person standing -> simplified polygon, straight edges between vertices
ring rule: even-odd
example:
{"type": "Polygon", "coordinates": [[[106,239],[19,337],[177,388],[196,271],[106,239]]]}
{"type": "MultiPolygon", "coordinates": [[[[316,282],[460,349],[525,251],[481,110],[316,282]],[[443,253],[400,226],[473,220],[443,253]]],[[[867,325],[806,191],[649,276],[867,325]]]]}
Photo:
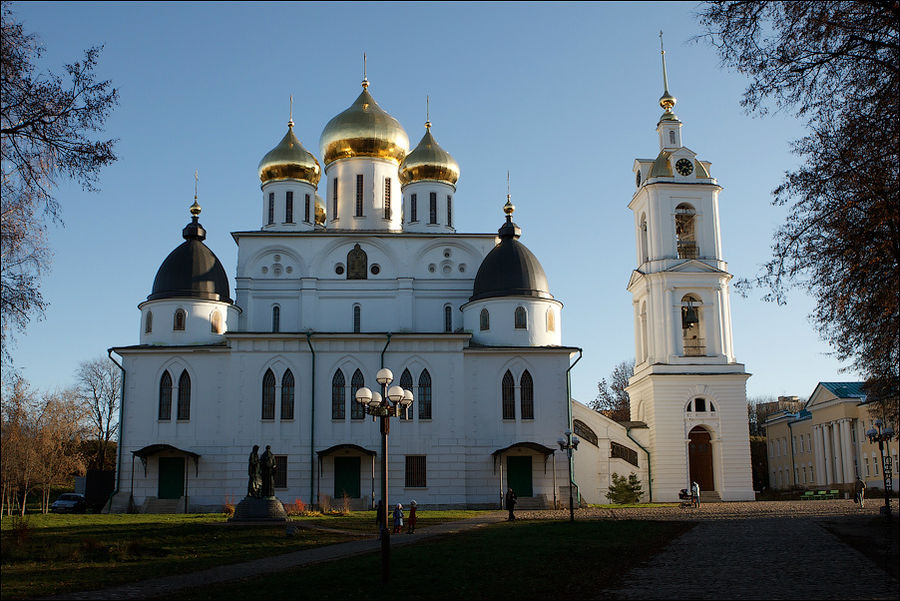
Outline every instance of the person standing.
{"type": "Polygon", "coordinates": [[[403,524],[403,513],[402,504],[398,503],[395,508],[393,514],[393,534],[400,534],[403,524]]]}
{"type": "Polygon", "coordinates": [[[858,504],[860,508],[864,508],[864,504],[865,496],[866,485],[864,481],[863,482],[858,475],[855,484],[855,500],[858,504]]]}
{"type": "Polygon", "coordinates": [[[410,506],[409,514],[408,519],[408,530],[407,534],[411,534],[415,532],[416,520],[417,504],[415,500],[412,500],[410,506]]]}
{"type": "Polygon", "coordinates": [[[694,481],[691,485],[691,490],[692,506],[698,508],[700,507],[700,487],[698,483],[694,481]]]}
{"type": "Polygon", "coordinates": [[[514,509],[517,502],[517,497],[511,487],[509,487],[505,497],[505,505],[508,512],[508,520],[511,521],[516,519],[514,513],[514,509]]]}

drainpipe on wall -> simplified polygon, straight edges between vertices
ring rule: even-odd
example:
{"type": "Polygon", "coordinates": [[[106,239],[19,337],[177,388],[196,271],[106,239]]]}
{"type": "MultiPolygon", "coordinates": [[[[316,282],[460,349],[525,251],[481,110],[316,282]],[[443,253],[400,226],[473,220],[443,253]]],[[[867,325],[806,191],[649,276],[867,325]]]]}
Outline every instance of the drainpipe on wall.
{"type": "MultiPolygon", "coordinates": [[[[579,355],[575,362],[570,365],[566,370],[567,416],[567,429],[573,431],[573,413],[571,393],[571,377],[570,372],[581,359],[583,355],[583,350],[578,348],[579,355]]],[[[577,488],[574,475],[574,453],[570,453],[568,457],[569,465],[570,483],[569,481],[570,489],[573,487],[577,488]]],[[[580,489],[578,493],[579,505],[580,503],[580,489]]]]}
{"type": "Polygon", "coordinates": [[[311,432],[310,445],[310,494],[309,501],[310,505],[317,503],[317,499],[314,500],[315,482],[315,469],[316,465],[314,444],[315,436],[315,400],[316,378],[316,358],[315,351],[311,343],[311,338],[314,333],[310,330],[306,333],[307,343],[311,353],[311,409],[310,428],[311,432]]]}
{"type": "MultiPolygon", "coordinates": [[[[386,343],[381,353],[381,363],[380,367],[383,368],[385,367],[384,360],[384,356],[391,342],[392,334],[393,333],[389,332],[385,334],[387,338],[386,343]]],[[[351,401],[355,401],[355,399],[351,399],[351,401]]]]}
{"type": "MultiPolygon", "coordinates": [[[[108,357],[121,371],[122,375],[118,428],[119,432],[117,450],[116,479],[116,483],[115,490],[109,495],[107,512],[111,512],[112,498],[118,493],[120,488],[121,468],[123,441],[123,425],[126,370],[121,364],[112,357],[112,348],[108,348],[108,357]]],[[[131,503],[131,499],[129,499],[129,508],[131,503]]]]}
{"type": "Polygon", "coordinates": [[[640,448],[644,451],[647,457],[648,485],[648,498],[650,503],[653,503],[652,496],[652,482],[651,463],[650,454],[648,450],[639,443],[636,439],[632,437],[630,433],[631,427],[626,427],[626,435],[640,448]]]}

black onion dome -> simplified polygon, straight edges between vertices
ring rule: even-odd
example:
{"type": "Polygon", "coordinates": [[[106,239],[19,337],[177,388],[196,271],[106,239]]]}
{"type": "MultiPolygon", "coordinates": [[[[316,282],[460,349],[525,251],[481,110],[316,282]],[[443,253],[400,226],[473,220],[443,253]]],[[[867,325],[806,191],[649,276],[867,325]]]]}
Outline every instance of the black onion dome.
{"type": "Polygon", "coordinates": [[[183,230],[184,243],[175,248],[162,263],[155,277],[151,293],[146,300],[183,297],[232,303],[230,296],[228,279],[224,267],[212,251],[203,242],[207,234],[198,221],[199,207],[195,202],[196,212],[192,206],[193,219],[183,230]]]}
{"type": "MultiPolygon", "coordinates": [[[[491,250],[482,262],[476,275],[472,295],[470,301],[496,297],[515,296],[527,296],[552,299],[544,270],[535,255],[523,244],[518,241],[521,231],[511,220],[511,210],[507,210],[507,222],[499,229],[500,243],[491,250]]],[[[508,203],[509,209],[513,207],[508,203]]]]}

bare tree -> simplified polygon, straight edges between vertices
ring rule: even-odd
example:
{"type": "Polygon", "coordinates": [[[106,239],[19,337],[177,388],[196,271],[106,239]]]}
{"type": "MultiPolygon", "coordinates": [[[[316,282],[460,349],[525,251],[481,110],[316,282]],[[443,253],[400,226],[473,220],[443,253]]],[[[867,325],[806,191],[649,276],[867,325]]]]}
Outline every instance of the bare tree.
{"type": "Polygon", "coordinates": [[[49,267],[50,254],[46,245],[46,219],[60,221],[59,204],[52,194],[61,178],[72,179],[88,190],[96,189],[100,168],[116,160],[113,148],[115,140],[94,140],[91,133],[101,131],[110,111],[118,102],[117,93],[109,81],[96,81],[94,72],[100,53],[100,47],[88,48],[83,59],[65,66],[66,80],[53,72],[37,73],[35,64],[43,52],[37,37],[24,31],[22,24],[16,20],[8,4],[4,3],[0,13],[2,17],[0,111],[0,152],[2,176],[0,219],[2,262],[0,270],[0,356],[5,363],[11,361],[8,345],[14,331],[23,331],[33,315],[41,315],[46,305],[40,290],[40,274],[49,267]]]}
{"type": "Polygon", "coordinates": [[[744,291],[755,283],[768,290],[765,299],[784,303],[788,287],[805,288],[817,301],[813,317],[823,338],[834,347],[840,360],[850,360],[865,377],[870,400],[886,404],[886,412],[896,419],[900,377],[900,189],[900,41],[900,4],[894,0],[759,2],[737,1],[706,2],[698,18],[708,31],[703,37],[716,47],[724,65],[751,77],[742,104],[749,110],[764,114],[770,108],[788,110],[805,120],[810,134],[793,143],[793,149],[804,161],[774,192],[774,205],[789,206],[787,221],[774,233],[773,254],[753,282],[743,282],[744,291]]]}
{"type": "Polygon", "coordinates": [[[628,421],[630,417],[630,402],[628,394],[625,390],[629,379],[634,373],[635,360],[625,360],[615,366],[610,374],[609,379],[603,378],[598,384],[598,394],[590,405],[592,409],[616,421],[628,421]]]}
{"type": "Polygon", "coordinates": [[[118,415],[122,382],[121,372],[116,365],[105,356],[101,356],[81,363],[76,374],[78,393],[93,435],[97,442],[97,455],[91,462],[94,469],[105,469],[109,462],[108,452],[111,447],[111,441],[117,437],[119,428],[118,415]]]}

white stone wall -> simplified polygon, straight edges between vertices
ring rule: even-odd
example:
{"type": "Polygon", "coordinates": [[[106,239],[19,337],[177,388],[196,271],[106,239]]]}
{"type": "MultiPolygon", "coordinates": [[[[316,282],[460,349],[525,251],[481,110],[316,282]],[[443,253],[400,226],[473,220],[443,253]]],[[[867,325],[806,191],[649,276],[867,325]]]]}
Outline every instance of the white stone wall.
{"type": "Polygon", "coordinates": [[[561,315],[562,303],[556,300],[524,297],[509,297],[489,298],[468,303],[463,306],[463,328],[472,334],[474,343],[487,345],[530,346],[559,346],[561,342],[561,315]],[[515,311],[519,306],[526,310],[526,328],[515,328],[515,311]],[[489,315],[489,328],[483,331],[480,326],[482,310],[487,310],[489,315]],[[552,321],[553,329],[548,329],[548,311],[553,313],[552,321]]]}
{"type": "Polygon", "coordinates": [[[403,230],[407,232],[430,233],[455,233],[455,187],[445,182],[433,181],[422,181],[408,184],[403,187],[403,230]],[[430,198],[430,193],[435,193],[436,199],[436,209],[434,222],[431,221],[430,198]],[[416,220],[412,222],[412,211],[411,206],[413,194],[416,198],[416,220]],[[451,197],[451,210],[448,223],[447,197],[451,197]]]}
{"type": "Polygon", "coordinates": [[[139,344],[146,345],[188,345],[221,343],[229,329],[237,329],[241,311],[237,306],[223,302],[199,300],[192,298],[170,298],[143,302],[139,306],[141,313],[139,344]],[[179,310],[185,311],[184,330],[175,330],[175,313],[179,310]],[[217,332],[212,329],[213,313],[218,313],[221,320],[221,331],[217,332]],[[152,315],[151,331],[147,332],[147,323],[150,312],[152,315]]]}
{"type": "Polygon", "coordinates": [[[402,227],[401,217],[402,203],[402,194],[398,171],[398,165],[392,161],[366,157],[357,157],[337,160],[326,166],[325,173],[327,180],[325,198],[328,229],[334,229],[358,231],[400,231],[402,227]],[[363,207],[362,216],[356,214],[357,175],[363,175],[362,203],[363,207]],[[384,183],[386,179],[391,179],[391,199],[389,217],[385,218],[384,210],[385,188],[384,183]],[[337,181],[338,203],[338,211],[334,212],[334,191],[335,181],[337,181]]]}
{"type": "Polygon", "coordinates": [[[262,194],[262,211],[261,226],[264,231],[313,231],[315,222],[315,208],[316,188],[307,182],[298,180],[281,180],[269,182],[261,186],[262,194]],[[290,190],[293,194],[292,220],[287,222],[287,194],[290,190]],[[274,194],[274,202],[273,221],[269,224],[269,200],[270,194],[274,194]],[[305,204],[307,195],[309,196],[310,208],[310,219],[305,222],[305,204]]]}

